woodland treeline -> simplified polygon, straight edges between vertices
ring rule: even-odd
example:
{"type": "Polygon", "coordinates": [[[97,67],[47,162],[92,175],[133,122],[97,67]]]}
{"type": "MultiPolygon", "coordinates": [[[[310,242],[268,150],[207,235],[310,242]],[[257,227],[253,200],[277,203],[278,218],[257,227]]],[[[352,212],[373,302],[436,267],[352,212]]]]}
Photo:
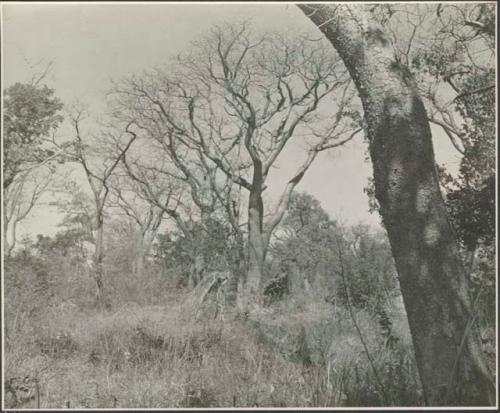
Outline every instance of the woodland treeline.
{"type": "Polygon", "coordinates": [[[63,103],[46,83],[48,69],[3,90],[3,214],[6,407],[132,407],[494,405],[495,343],[495,6],[491,3],[385,4],[375,5],[297,5],[315,29],[305,33],[258,31],[249,21],[215,26],[192,42],[192,47],[159,67],[111,82],[106,95],[107,111],[96,120],[84,103],[63,103]],[[343,147],[356,139],[365,141],[375,174],[366,187],[372,213],[380,214],[384,230],[376,231],[364,225],[347,225],[328,215],[316,198],[296,188],[322,152],[342,153],[343,147]],[[57,234],[18,239],[18,227],[33,211],[47,203],[59,210],[62,218],[57,234]],[[435,163],[430,126],[451,143],[461,160],[458,175],[435,163]],[[269,177],[292,146],[301,150],[301,161],[279,190],[270,194],[269,177]],[[58,132],[63,123],[72,134],[61,137],[58,132]],[[84,179],[67,179],[75,170],[84,179]]]}

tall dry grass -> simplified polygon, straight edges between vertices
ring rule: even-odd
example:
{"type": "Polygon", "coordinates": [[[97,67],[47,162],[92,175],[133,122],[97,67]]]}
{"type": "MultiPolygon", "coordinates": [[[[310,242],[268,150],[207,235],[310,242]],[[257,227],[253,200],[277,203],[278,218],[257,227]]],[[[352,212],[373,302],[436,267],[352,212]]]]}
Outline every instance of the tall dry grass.
{"type": "MultiPolygon", "coordinates": [[[[264,322],[276,333],[271,339],[291,342],[301,330],[306,331],[308,353],[314,356],[309,358],[291,357],[285,346],[277,346],[243,320],[223,321],[216,313],[216,303],[210,299],[196,320],[190,313],[182,312],[182,293],[165,293],[164,305],[148,305],[131,302],[115,307],[113,311],[104,312],[63,302],[48,309],[35,320],[18,318],[18,327],[8,329],[6,377],[36,376],[39,382],[37,394],[29,393],[21,407],[63,408],[204,407],[288,407],[373,406],[387,404],[364,355],[363,349],[345,310],[311,302],[290,299],[266,310],[264,322]]],[[[377,337],[377,323],[368,315],[358,311],[359,322],[366,334],[379,374],[383,379],[384,392],[389,394],[391,405],[417,405],[422,402],[407,337],[402,337],[396,348],[388,349],[377,337]]]]}

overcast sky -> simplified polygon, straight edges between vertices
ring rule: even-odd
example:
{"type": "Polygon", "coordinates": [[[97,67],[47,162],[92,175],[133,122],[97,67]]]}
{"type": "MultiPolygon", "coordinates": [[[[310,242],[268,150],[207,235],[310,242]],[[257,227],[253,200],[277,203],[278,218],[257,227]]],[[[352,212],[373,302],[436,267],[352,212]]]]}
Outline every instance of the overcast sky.
{"type": "MultiPolygon", "coordinates": [[[[190,41],[199,36],[214,24],[250,18],[258,29],[278,29],[315,32],[315,28],[294,5],[280,4],[107,4],[59,3],[49,4],[8,3],[2,5],[3,53],[3,83],[6,87],[16,82],[26,82],[50,61],[54,62],[46,83],[55,90],[58,96],[67,106],[79,99],[88,104],[94,114],[98,114],[105,109],[103,93],[109,86],[109,80],[140,72],[167,62],[170,58],[189,46],[190,41]]],[[[332,218],[340,218],[349,223],[363,222],[377,228],[379,217],[368,213],[368,200],[363,190],[371,173],[371,166],[365,159],[366,147],[360,136],[339,151],[321,154],[298,186],[298,190],[308,192],[319,199],[332,218]]],[[[44,206],[36,209],[30,218],[21,225],[21,233],[54,233],[59,216],[44,206]]],[[[299,151],[292,147],[270,178],[269,190],[277,196],[282,185],[296,167],[300,157],[299,151]]],[[[444,163],[455,172],[460,158],[443,135],[434,129],[434,142],[438,163],[444,163]]],[[[63,125],[59,134],[69,133],[69,129],[63,125]]]]}

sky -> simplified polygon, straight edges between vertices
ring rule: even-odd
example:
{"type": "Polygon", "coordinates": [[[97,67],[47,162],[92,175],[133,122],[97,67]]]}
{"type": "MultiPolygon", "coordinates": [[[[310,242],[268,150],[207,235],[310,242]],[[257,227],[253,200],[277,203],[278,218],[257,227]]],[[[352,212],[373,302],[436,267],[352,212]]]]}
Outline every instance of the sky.
{"type": "MultiPolygon", "coordinates": [[[[3,3],[2,8],[3,84],[7,87],[16,82],[25,82],[51,62],[52,67],[46,79],[47,85],[55,89],[55,94],[68,106],[78,101],[86,103],[94,115],[105,112],[104,93],[110,86],[110,80],[141,72],[166,63],[172,57],[189,47],[191,41],[203,34],[213,25],[250,18],[255,29],[270,30],[281,29],[316,33],[316,27],[292,4],[161,4],[157,3],[123,4],[47,3],[3,3]]],[[[375,228],[379,227],[379,216],[368,212],[368,199],[363,190],[372,172],[371,165],[366,159],[366,145],[360,135],[342,149],[320,154],[296,189],[307,192],[316,197],[331,217],[350,224],[362,222],[375,228]]],[[[19,226],[19,234],[54,234],[61,216],[54,210],[42,204],[19,226]]],[[[302,156],[299,147],[290,147],[279,162],[280,168],[274,170],[269,179],[270,200],[277,199],[283,185],[297,167],[302,156]]],[[[432,129],[437,162],[446,165],[452,172],[456,172],[460,158],[440,129],[432,129]]],[[[66,123],[57,131],[61,137],[72,132],[66,123]]]]}

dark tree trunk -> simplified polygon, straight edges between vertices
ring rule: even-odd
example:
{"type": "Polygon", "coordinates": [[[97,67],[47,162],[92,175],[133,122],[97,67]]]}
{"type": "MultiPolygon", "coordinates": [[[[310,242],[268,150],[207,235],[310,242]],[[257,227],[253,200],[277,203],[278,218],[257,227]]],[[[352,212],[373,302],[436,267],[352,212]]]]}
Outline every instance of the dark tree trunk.
{"type": "Polygon", "coordinates": [[[455,235],[448,220],[437,177],[430,129],[424,106],[417,92],[410,72],[395,60],[392,47],[382,31],[362,5],[300,5],[301,10],[319,27],[341,56],[355,83],[363,104],[373,166],[376,196],[391,245],[410,326],[419,371],[426,401],[430,405],[490,405],[495,403],[495,389],[482,352],[476,327],[471,327],[473,316],[464,268],[460,258],[455,235]]]}

